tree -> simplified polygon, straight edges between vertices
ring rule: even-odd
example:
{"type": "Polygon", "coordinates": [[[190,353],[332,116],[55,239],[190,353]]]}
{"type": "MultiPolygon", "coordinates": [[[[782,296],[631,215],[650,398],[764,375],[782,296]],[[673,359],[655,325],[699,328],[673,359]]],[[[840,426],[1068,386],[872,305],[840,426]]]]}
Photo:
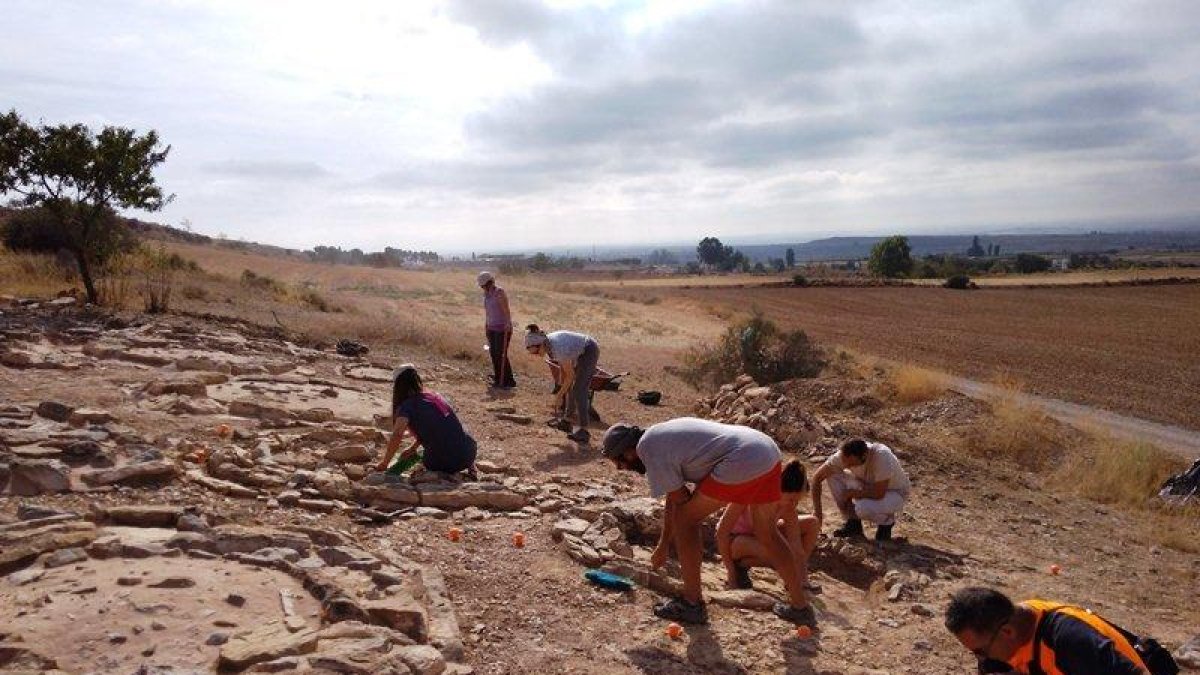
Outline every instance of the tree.
{"type": "Polygon", "coordinates": [[[907,237],[900,235],[894,235],[880,241],[872,248],[868,264],[868,268],[873,275],[891,278],[905,276],[909,274],[913,268],[913,260],[911,256],[911,250],[907,237]]]}
{"type": "Polygon", "coordinates": [[[46,237],[54,239],[74,257],[90,303],[97,303],[96,273],[129,242],[127,226],[116,216],[116,208],[158,211],[171,200],[156,183],[153,170],[166,160],[170,147],[160,148],[158,133],[152,130],[141,136],[129,128],[106,126],[97,134],[83,124],[33,127],[12,111],[0,117],[0,194],[14,193],[19,196],[18,203],[27,207],[40,207],[48,216],[43,226],[54,231],[46,237]]]}
{"type": "Polygon", "coordinates": [[[795,266],[795,262],[796,258],[794,249],[790,247],[786,249],[785,258],[787,268],[792,268],[795,266]]]}
{"type": "Polygon", "coordinates": [[[979,237],[977,235],[973,237],[972,245],[968,249],[966,255],[969,257],[981,257],[985,255],[985,251],[980,243],[979,237]]]}
{"type": "Polygon", "coordinates": [[[699,243],[697,247],[697,255],[701,263],[715,267],[719,267],[723,260],[726,248],[718,238],[714,237],[705,237],[699,243]]]}
{"type": "Polygon", "coordinates": [[[1048,270],[1051,265],[1051,261],[1047,258],[1038,255],[1025,253],[1021,253],[1016,256],[1015,262],[1015,266],[1018,272],[1025,274],[1040,272],[1048,270]]]}

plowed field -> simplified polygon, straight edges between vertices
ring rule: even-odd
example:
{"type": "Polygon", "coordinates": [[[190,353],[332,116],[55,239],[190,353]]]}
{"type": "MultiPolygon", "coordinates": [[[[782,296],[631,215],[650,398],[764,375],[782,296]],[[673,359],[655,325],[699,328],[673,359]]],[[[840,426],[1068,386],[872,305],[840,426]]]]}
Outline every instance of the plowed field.
{"type": "Polygon", "coordinates": [[[726,307],[741,312],[756,307],[781,325],[803,329],[820,340],[878,356],[937,368],[960,376],[985,380],[1002,373],[1023,380],[1029,391],[1200,430],[1200,284],[1140,287],[996,288],[966,292],[934,288],[826,288],[678,289],[670,292],[713,312],[726,307]]]}

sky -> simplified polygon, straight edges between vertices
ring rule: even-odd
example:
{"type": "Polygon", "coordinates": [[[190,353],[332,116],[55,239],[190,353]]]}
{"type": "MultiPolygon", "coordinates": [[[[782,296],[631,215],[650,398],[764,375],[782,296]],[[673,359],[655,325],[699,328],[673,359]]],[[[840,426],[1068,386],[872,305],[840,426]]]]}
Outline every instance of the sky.
{"type": "Polygon", "coordinates": [[[621,0],[345,0],[339,3],[298,0],[0,0],[0,105],[32,121],[155,129],[172,148],[158,180],[176,198],[160,213],[140,216],[210,235],[302,248],[321,244],[377,250],[387,246],[455,252],[689,242],[711,235],[730,241],[799,241],[830,235],[985,231],[1000,226],[1200,216],[1200,3],[1190,0],[801,1],[621,0]]]}

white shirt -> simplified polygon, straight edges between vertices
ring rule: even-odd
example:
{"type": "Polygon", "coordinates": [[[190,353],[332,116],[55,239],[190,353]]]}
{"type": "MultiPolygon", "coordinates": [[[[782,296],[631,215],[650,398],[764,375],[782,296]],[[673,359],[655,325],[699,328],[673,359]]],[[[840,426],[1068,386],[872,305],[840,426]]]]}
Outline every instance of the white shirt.
{"type": "Polygon", "coordinates": [[[911,488],[911,483],[899,460],[888,446],[880,443],[868,443],[868,451],[864,463],[853,467],[846,467],[842,460],[842,453],[838,452],[827,459],[825,465],[837,471],[847,471],[865,485],[870,485],[884,480],[888,481],[887,490],[898,492],[907,496],[911,488]]]}

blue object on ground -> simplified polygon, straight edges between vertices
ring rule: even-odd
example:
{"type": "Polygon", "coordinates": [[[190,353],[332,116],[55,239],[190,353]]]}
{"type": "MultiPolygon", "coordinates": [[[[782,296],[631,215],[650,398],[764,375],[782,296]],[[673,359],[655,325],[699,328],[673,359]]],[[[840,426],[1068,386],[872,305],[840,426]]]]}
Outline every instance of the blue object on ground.
{"type": "Polygon", "coordinates": [[[584,573],[584,577],[591,582],[602,587],[611,589],[624,591],[631,590],[634,586],[633,581],[629,578],[597,569],[589,569],[584,573]]]}

